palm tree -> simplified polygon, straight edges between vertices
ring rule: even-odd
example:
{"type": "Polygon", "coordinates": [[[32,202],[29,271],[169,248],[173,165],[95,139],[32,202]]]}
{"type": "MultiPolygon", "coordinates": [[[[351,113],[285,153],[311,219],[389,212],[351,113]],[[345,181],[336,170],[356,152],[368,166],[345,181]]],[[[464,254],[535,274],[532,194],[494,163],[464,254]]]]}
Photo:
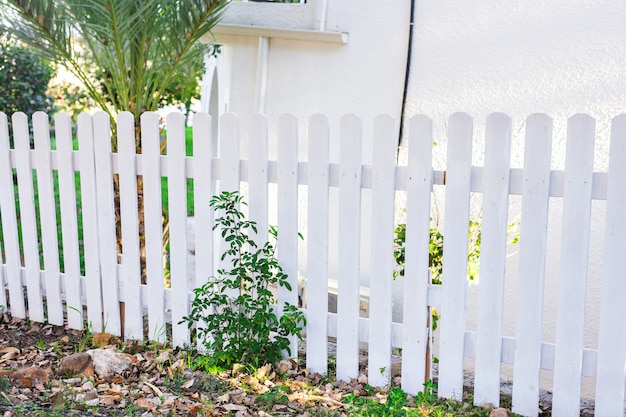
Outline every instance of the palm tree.
{"type": "Polygon", "coordinates": [[[175,75],[176,69],[193,59],[194,46],[200,38],[207,34],[219,20],[230,0],[0,0],[0,32],[5,32],[34,48],[48,60],[64,66],[78,78],[98,105],[112,117],[119,111],[131,111],[137,120],[142,112],[156,110],[163,96],[175,75]]]}
{"type": "MultiPolygon", "coordinates": [[[[230,0],[0,0],[0,33],[6,33],[32,47],[48,60],[65,67],[78,78],[98,105],[113,118],[117,112],[128,111],[133,112],[137,125],[143,111],[155,111],[175,79],[177,69],[189,64],[195,58],[194,47],[201,37],[207,35],[221,17],[230,0]]],[[[143,193],[138,193],[140,235],[143,235],[143,193]]],[[[119,186],[117,176],[114,180],[118,226],[119,225],[119,186]]],[[[141,239],[142,265],[145,258],[145,241],[141,239]]],[[[140,149],[139,133],[136,127],[136,149],[140,149]]],[[[121,252],[121,235],[118,227],[118,252],[121,252]]],[[[164,229],[168,229],[166,215],[164,229]]],[[[142,187],[139,176],[138,188],[142,187]]],[[[113,146],[116,150],[115,134],[113,146]]]]}

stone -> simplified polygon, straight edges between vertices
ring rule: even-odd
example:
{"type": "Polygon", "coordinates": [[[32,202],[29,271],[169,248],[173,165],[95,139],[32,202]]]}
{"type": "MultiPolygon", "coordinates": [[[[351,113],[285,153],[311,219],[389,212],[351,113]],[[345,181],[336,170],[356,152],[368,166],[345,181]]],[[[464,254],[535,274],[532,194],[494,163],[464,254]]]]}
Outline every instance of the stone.
{"type": "Polygon", "coordinates": [[[76,375],[82,374],[88,377],[92,377],[94,374],[94,366],[92,356],[87,353],[77,353],[64,357],[59,364],[59,374],[69,377],[76,375]]]}
{"type": "Polygon", "coordinates": [[[496,408],[490,412],[490,417],[506,417],[510,416],[510,412],[508,409],[502,408],[496,408]]]}
{"type": "Polygon", "coordinates": [[[133,362],[129,355],[121,353],[118,353],[111,349],[93,349],[86,352],[92,357],[95,373],[100,379],[107,380],[129,369],[133,362]]]}

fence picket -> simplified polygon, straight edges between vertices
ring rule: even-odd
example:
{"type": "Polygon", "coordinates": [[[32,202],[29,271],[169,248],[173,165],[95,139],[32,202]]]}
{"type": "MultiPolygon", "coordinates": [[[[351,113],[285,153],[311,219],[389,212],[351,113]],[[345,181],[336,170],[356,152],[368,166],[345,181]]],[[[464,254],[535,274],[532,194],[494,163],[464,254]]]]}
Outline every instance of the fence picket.
{"type": "Polygon", "coordinates": [[[120,272],[120,281],[124,286],[124,332],[123,336],[128,339],[143,339],[143,323],[141,289],[141,275],[138,210],[136,155],[136,143],[134,117],[131,112],[122,112],[117,117],[117,133],[119,172],[119,184],[122,242],[123,258],[122,256],[123,267],[120,272]]]}
{"type": "Polygon", "coordinates": [[[268,239],[268,158],[268,131],[267,120],[265,116],[261,114],[255,114],[250,117],[249,123],[248,136],[249,161],[248,168],[249,220],[256,222],[257,228],[257,234],[252,237],[258,248],[262,247],[268,239]]]}
{"type": "Polygon", "coordinates": [[[347,381],[358,376],[359,346],[359,296],[360,262],[361,210],[362,144],[362,130],[360,118],[354,115],[346,115],[341,118],[340,138],[339,199],[338,236],[341,238],[338,245],[338,258],[337,343],[337,357],[336,374],[338,379],[347,381]]]}
{"type": "MultiPolygon", "coordinates": [[[[220,136],[219,140],[220,156],[220,182],[219,190],[222,192],[232,192],[240,190],[240,182],[241,178],[240,165],[240,131],[239,118],[235,115],[231,113],[226,113],[220,117],[220,136]]],[[[227,256],[218,262],[218,268],[228,270],[232,269],[232,256],[227,256]]],[[[217,231],[220,233],[217,245],[220,258],[229,246],[221,236],[221,231],[217,231]]],[[[237,290],[228,290],[227,295],[231,297],[235,297],[239,295],[237,290]]]]}
{"type": "Polygon", "coordinates": [[[468,253],[467,236],[469,217],[469,205],[471,170],[472,140],[472,119],[465,113],[454,113],[449,120],[449,133],[447,151],[447,173],[445,203],[445,232],[442,285],[443,297],[441,308],[441,332],[438,394],[442,397],[460,400],[462,396],[463,382],[463,356],[465,329],[467,270],[467,257],[468,253]]]}
{"type": "Polygon", "coordinates": [[[383,115],[377,117],[374,122],[373,158],[372,175],[372,240],[370,294],[369,346],[368,359],[368,383],[375,386],[384,386],[389,384],[391,375],[392,332],[392,289],[394,262],[393,253],[395,193],[395,162],[397,149],[395,120],[391,116],[383,115]]]}
{"type": "Polygon", "coordinates": [[[44,268],[42,272],[44,277],[46,302],[46,309],[48,316],[47,322],[60,326],[64,324],[64,318],[61,294],[59,257],[59,243],[57,235],[56,203],[55,202],[51,163],[50,130],[47,113],[37,111],[33,116],[33,135],[35,146],[35,152],[37,183],[37,192],[39,200],[39,207],[44,268]]]}
{"type": "Polygon", "coordinates": [[[479,313],[477,327],[476,362],[474,404],[479,405],[487,403],[499,404],[500,390],[500,368],[502,345],[502,333],[504,286],[506,258],[509,182],[511,143],[511,118],[503,114],[491,114],[487,120],[485,150],[484,185],[482,214],[479,313]]]}
{"type": "Polygon", "coordinates": [[[307,234],[308,248],[307,280],[306,284],[307,298],[306,356],[307,366],[313,372],[324,374],[328,373],[328,340],[327,336],[328,318],[328,308],[329,220],[329,134],[328,120],[324,115],[318,114],[309,117],[308,166],[308,227],[307,234]]]}
{"type": "Polygon", "coordinates": [[[87,316],[88,322],[95,332],[103,331],[103,321],[102,290],[100,278],[100,269],[98,225],[95,172],[93,126],[92,116],[87,113],[83,113],[78,116],[77,125],[77,134],[79,142],[79,162],[84,244],[84,249],[86,284],[87,316]]]}
{"type": "Polygon", "coordinates": [[[36,219],[32,169],[28,120],[24,113],[14,113],[12,117],[15,149],[18,186],[20,220],[22,228],[23,248],[28,307],[28,316],[31,321],[44,322],[44,315],[43,298],[40,275],[39,242],[36,219]]]}
{"type": "Polygon", "coordinates": [[[626,332],[617,330],[624,327],[624,317],[626,317],[626,281],[623,274],[626,269],[626,257],[624,253],[626,246],[626,222],[623,217],[626,209],[626,140],[626,114],[613,118],[611,129],[610,154],[608,175],[605,238],[605,252],[600,315],[596,385],[596,416],[622,416],[624,412],[624,395],[625,391],[624,364],[626,360],[626,332]]]}
{"type": "Polygon", "coordinates": [[[550,172],[552,129],[552,120],[547,116],[539,113],[528,117],[526,124],[526,138],[524,154],[524,163],[522,205],[520,232],[518,295],[517,305],[526,307],[517,311],[515,336],[516,341],[514,359],[513,412],[524,415],[538,415],[539,377],[541,353],[543,306],[547,233],[548,209],[550,189],[550,172]]]}
{"type": "Polygon", "coordinates": [[[220,191],[239,191],[241,174],[240,171],[240,135],[239,120],[237,116],[231,113],[226,113],[220,117],[220,137],[219,141],[220,167],[220,191]]]}
{"type": "Polygon", "coordinates": [[[188,327],[186,323],[178,323],[189,314],[189,280],[187,268],[187,217],[185,133],[185,116],[181,113],[170,113],[167,117],[167,155],[168,177],[168,198],[170,245],[170,274],[172,297],[171,303],[172,317],[172,342],[174,346],[183,346],[189,344],[190,338],[188,327]]]}
{"type": "MultiPolygon", "coordinates": [[[[195,288],[199,288],[215,275],[215,263],[214,244],[215,240],[212,228],[214,224],[213,211],[210,202],[215,192],[213,173],[213,158],[215,154],[214,140],[211,116],[205,113],[198,113],[194,115],[193,132],[193,156],[192,160],[193,166],[194,214],[194,236],[195,288]]],[[[197,343],[200,350],[204,349],[205,340],[198,338],[197,343]]],[[[199,321],[198,327],[206,327],[205,323],[199,321]]]]}
{"type": "Polygon", "coordinates": [[[105,324],[107,332],[120,336],[121,334],[118,273],[116,245],[116,227],[114,201],[113,177],[111,157],[111,140],[110,117],[106,112],[96,112],[93,117],[94,135],[94,159],[97,193],[97,211],[101,274],[100,278],[102,287],[108,289],[102,292],[105,324]]]}
{"type": "Polygon", "coordinates": [[[141,117],[141,135],[143,179],[144,205],[146,266],[146,275],[148,291],[148,322],[149,330],[148,337],[152,340],[160,342],[166,342],[165,298],[164,285],[163,240],[161,175],[160,156],[160,149],[161,141],[159,127],[159,115],[146,112],[141,117]]]}
{"type": "Polygon", "coordinates": [[[78,239],[78,221],[76,193],[76,172],[79,168],[74,165],[73,156],[72,131],[70,115],[58,112],[55,116],[55,134],[56,138],[59,192],[63,254],[65,293],[66,291],[67,320],[69,328],[82,330],[84,319],[83,315],[81,291],[80,249],[78,239]]]}
{"type": "Polygon", "coordinates": [[[196,273],[195,280],[195,287],[201,287],[209,278],[215,274],[214,267],[213,234],[212,230],[213,222],[213,212],[210,206],[210,200],[215,193],[213,175],[214,139],[212,133],[212,118],[207,114],[199,113],[194,116],[193,133],[194,191],[194,203],[195,269],[196,273]]]}
{"type": "Polygon", "coordinates": [[[582,356],[584,345],[584,325],[588,262],[590,224],[591,216],[591,199],[594,153],[594,139],[595,121],[590,116],[580,114],[570,118],[568,123],[563,210],[560,277],[555,356],[553,410],[554,415],[577,415],[580,411],[580,405],[582,356]]]}
{"type": "MultiPolygon", "coordinates": [[[[278,286],[278,300],[279,310],[282,311],[284,304],[290,304],[298,307],[298,120],[292,114],[286,114],[279,117],[278,122],[278,227],[279,236],[277,247],[278,259],[283,271],[287,275],[291,290],[284,287],[278,286]]],[[[298,352],[298,342],[296,336],[290,336],[290,358],[297,358],[298,352]]]]}
{"type": "Polygon", "coordinates": [[[3,233],[4,252],[6,263],[5,277],[8,284],[10,307],[7,303],[4,292],[0,296],[0,300],[13,317],[26,318],[26,310],[22,284],[20,249],[18,234],[17,217],[12,165],[11,161],[8,122],[6,114],[0,112],[0,209],[3,233]]]}
{"type": "Polygon", "coordinates": [[[427,362],[429,358],[429,322],[430,310],[428,306],[430,209],[432,182],[432,121],[424,116],[414,116],[409,123],[408,163],[406,176],[407,188],[405,258],[404,289],[402,347],[402,389],[414,396],[423,389],[423,383],[430,378],[427,362]]]}

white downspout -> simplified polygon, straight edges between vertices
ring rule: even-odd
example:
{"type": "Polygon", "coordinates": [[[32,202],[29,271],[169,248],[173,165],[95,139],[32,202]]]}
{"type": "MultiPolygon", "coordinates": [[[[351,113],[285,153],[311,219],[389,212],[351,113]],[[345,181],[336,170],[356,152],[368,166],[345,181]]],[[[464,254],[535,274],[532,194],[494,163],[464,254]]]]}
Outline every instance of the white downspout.
{"type": "Polygon", "coordinates": [[[315,21],[315,26],[317,30],[322,31],[326,31],[326,24],[327,10],[328,0],[316,0],[315,21]]]}
{"type": "Polygon", "coordinates": [[[260,37],[258,46],[257,67],[256,90],[256,111],[260,113],[265,113],[267,89],[267,78],[269,54],[269,39],[266,37],[260,37]]]}

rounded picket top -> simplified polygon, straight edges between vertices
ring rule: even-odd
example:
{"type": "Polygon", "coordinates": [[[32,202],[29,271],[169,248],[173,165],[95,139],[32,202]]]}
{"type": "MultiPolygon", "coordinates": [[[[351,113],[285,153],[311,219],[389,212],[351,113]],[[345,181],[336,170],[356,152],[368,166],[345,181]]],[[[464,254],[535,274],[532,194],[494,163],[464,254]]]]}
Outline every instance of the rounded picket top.
{"type": "Polygon", "coordinates": [[[487,119],[487,124],[494,123],[498,124],[502,123],[506,124],[506,123],[510,124],[512,123],[512,119],[508,114],[501,112],[495,112],[488,115],[486,121],[487,119]]]}
{"type": "Polygon", "coordinates": [[[309,118],[309,123],[318,123],[322,124],[324,123],[328,125],[329,121],[328,117],[324,114],[320,113],[312,114],[309,118]]]}
{"type": "Polygon", "coordinates": [[[11,117],[13,125],[17,125],[25,123],[27,124],[28,123],[28,119],[27,115],[23,112],[14,112],[11,117]]]}
{"type": "Polygon", "coordinates": [[[296,116],[292,113],[283,113],[278,118],[278,125],[279,131],[283,130],[287,130],[297,134],[298,126],[298,120],[296,116]]]}

